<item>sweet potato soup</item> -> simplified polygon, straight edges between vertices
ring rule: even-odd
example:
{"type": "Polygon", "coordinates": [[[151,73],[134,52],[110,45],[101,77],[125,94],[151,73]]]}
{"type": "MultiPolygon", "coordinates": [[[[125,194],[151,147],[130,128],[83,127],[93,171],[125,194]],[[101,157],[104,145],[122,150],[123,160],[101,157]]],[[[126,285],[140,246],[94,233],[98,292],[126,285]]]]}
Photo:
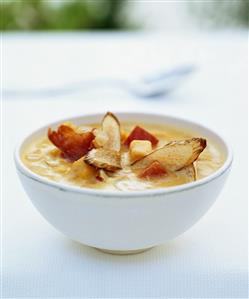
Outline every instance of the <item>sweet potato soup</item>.
{"type": "Polygon", "coordinates": [[[160,125],[141,123],[120,122],[114,114],[108,112],[103,118],[102,123],[77,126],[70,123],[61,124],[55,131],[49,128],[47,135],[29,144],[22,153],[22,160],[29,169],[39,175],[51,180],[88,188],[126,191],[133,190],[141,190],[166,187],[184,184],[208,176],[220,167],[224,161],[224,157],[218,148],[211,141],[182,130],[166,125],[160,125]]]}

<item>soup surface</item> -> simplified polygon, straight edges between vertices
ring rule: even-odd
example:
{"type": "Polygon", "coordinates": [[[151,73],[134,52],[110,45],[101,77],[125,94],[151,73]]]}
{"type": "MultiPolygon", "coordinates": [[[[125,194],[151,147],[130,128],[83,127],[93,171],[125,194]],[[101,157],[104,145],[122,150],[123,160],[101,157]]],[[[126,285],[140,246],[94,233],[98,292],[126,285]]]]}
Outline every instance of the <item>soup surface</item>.
{"type": "Polygon", "coordinates": [[[200,138],[194,134],[166,125],[159,125],[144,123],[133,123],[125,122],[119,123],[115,116],[109,114],[112,118],[105,122],[105,117],[101,124],[93,124],[78,126],[68,123],[62,124],[69,129],[67,133],[59,135],[59,131],[49,131],[48,135],[35,140],[25,148],[22,154],[22,160],[29,169],[35,173],[51,180],[88,188],[126,191],[131,190],[141,190],[174,186],[190,182],[207,176],[220,168],[224,161],[224,157],[217,147],[209,140],[202,139],[198,146],[198,152],[194,157],[196,144],[200,138]],[[77,143],[83,142],[80,147],[86,149],[82,152],[77,152],[77,143]],[[82,135],[85,138],[79,141],[82,135]],[[194,148],[193,153],[189,152],[194,148]]]}

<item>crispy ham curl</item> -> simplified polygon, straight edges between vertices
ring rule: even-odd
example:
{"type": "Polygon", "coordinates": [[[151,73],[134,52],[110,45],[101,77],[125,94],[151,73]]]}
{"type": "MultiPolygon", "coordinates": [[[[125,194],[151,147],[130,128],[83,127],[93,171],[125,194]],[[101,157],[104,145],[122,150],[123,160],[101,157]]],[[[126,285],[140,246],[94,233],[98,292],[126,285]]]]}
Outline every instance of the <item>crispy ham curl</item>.
{"type": "Polygon", "coordinates": [[[76,133],[71,127],[64,125],[60,125],[56,131],[52,131],[49,127],[48,133],[48,137],[51,142],[61,151],[61,156],[69,161],[73,162],[79,159],[85,155],[92,147],[92,142],[95,137],[93,133],[91,132],[80,133],[76,133]]]}

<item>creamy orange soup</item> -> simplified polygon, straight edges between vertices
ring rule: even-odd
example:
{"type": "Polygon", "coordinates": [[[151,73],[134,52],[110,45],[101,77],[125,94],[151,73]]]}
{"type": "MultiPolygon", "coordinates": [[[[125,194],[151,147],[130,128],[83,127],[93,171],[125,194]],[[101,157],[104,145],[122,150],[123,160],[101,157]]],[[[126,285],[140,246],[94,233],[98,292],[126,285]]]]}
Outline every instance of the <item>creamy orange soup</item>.
{"type": "MultiPolygon", "coordinates": [[[[193,169],[172,171],[166,170],[165,175],[159,175],[148,177],[141,177],[138,172],[131,167],[132,161],[131,155],[129,147],[122,145],[120,157],[120,163],[122,168],[115,171],[110,171],[103,169],[99,169],[90,165],[85,162],[83,157],[75,161],[69,161],[61,156],[61,151],[45,136],[34,141],[25,148],[22,154],[22,159],[24,163],[30,170],[39,175],[54,181],[89,188],[125,191],[132,190],[141,190],[166,187],[178,185],[190,182],[208,176],[219,168],[224,162],[224,158],[217,146],[207,139],[207,146],[193,163],[193,169]]],[[[159,140],[156,148],[162,147],[172,141],[191,139],[197,135],[185,132],[181,129],[175,128],[165,125],[157,125],[142,123],[137,124],[126,122],[121,122],[121,140],[124,141],[135,126],[138,125],[148,131],[159,140]]],[[[100,128],[100,124],[88,124],[90,125],[72,126],[78,133],[90,131],[94,128],[100,128]]]]}

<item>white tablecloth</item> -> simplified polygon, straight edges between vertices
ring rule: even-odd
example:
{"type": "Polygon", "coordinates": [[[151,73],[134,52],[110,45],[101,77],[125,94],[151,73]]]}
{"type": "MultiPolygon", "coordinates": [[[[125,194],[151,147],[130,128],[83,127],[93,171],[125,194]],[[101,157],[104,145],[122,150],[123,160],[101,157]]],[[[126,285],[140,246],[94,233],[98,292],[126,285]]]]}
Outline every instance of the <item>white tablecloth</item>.
{"type": "Polygon", "coordinates": [[[246,169],[247,161],[247,32],[222,32],[224,33],[193,34],[188,36],[156,35],[142,33],[78,34],[36,34],[11,34],[3,36],[3,87],[8,90],[29,87],[41,88],[64,84],[98,76],[118,76],[131,77],[162,68],[184,63],[195,63],[199,70],[173,93],[166,97],[153,100],[136,98],[123,91],[112,88],[87,89],[81,92],[57,97],[20,97],[3,95],[3,132],[4,136],[3,157],[3,198],[2,213],[3,235],[3,297],[185,297],[207,297],[214,298],[247,296],[247,173],[246,169]],[[53,229],[39,214],[32,205],[21,186],[16,175],[13,160],[13,150],[15,145],[23,135],[45,123],[64,117],[106,110],[119,111],[152,111],[181,116],[202,122],[225,135],[233,146],[235,158],[231,174],[222,193],[210,211],[189,231],[167,244],[155,248],[142,254],[130,256],[114,256],[74,243],[53,229]]]}

